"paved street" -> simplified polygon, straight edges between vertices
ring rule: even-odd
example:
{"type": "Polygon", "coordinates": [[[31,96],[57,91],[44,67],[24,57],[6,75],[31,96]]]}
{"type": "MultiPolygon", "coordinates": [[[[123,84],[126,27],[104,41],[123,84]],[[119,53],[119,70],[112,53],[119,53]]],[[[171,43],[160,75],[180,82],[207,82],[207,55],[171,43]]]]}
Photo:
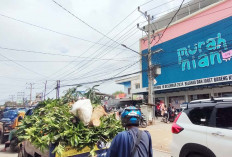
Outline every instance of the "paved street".
{"type": "Polygon", "coordinates": [[[155,121],[155,125],[149,126],[146,128],[144,129],[147,130],[150,132],[152,139],[153,149],[159,150],[165,152],[170,152],[170,144],[172,139],[172,135],[171,130],[172,123],[168,124],[159,121],[162,119],[160,117],[159,119],[155,121]]]}

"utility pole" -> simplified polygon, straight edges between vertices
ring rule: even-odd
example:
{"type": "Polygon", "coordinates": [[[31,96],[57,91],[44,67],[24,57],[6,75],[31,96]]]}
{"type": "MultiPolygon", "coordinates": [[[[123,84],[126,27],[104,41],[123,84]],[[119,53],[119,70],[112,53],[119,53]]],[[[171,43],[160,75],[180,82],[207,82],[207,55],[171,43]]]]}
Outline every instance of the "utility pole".
{"type": "Polygon", "coordinates": [[[34,83],[26,83],[30,85],[30,87],[26,89],[30,89],[30,105],[32,105],[32,91],[34,83]]]}
{"type": "Polygon", "coordinates": [[[17,103],[24,105],[23,104],[23,100],[25,93],[23,92],[18,92],[17,95],[17,103]]]}
{"type": "Polygon", "coordinates": [[[11,102],[13,102],[15,97],[15,95],[9,95],[11,102]]]}
{"type": "MultiPolygon", "coordinates": [[[[160,52],[161,49],[157,50],[153,52],[151,50],[151,39],[152,35],[151,33],[152,31],[154,35],[154,30],[151,29],[151,21],[153,18],[154,17],[150,18],[152,17],[146,13],[148,12],[142,13],[144,12],[140,11],[140,7],[138,7],[138,11],[143,14],[146,18],[148,22],[147,29],[147,31],[144,25],[143,28],[139,28],[139,24],[137,24],[137,26],[140,30],[145,31],[147,35],[148,45],[148,52],[147,56],[148,68],[147,74],[148,72],[148,104],[154,105],[155,96],[154,89],[154,82],[155,76],[157,76],[158,75],[154,73],[158,71],[157,70],[156,68],[159,66],[153,66],[152,63],[152,54],[160,52]]],[[[153,112],[152,117],[153,121],[155,117],[155,108],[154,106],[151,108],[154,110],[150,112],[153,112]]]]}
{"type": "Polygon", "coordinates": [[[59,92],[60,84],[60,80],[57,80],[56,95],[56,99],[59,99],[59,92]]]}
{"type": "MultiPolygon", "coordinates": [[[[138,7],[138,11],[144,15],[147,19],[148,23],[147,27],[147,31],[145,32],[147,32],[148,44],[148,52],[147,56],[148,68],[148,103],[150,104],[154,104],[154,94],[153,90],[154,82],[153,84],[154,80],[154,79],[152,75],[152,63],[151,59],[152,55],[151,50],[151,26],[150,28],[151,22],[151,16],[146,13],[148,12],[142,13],[144,12],[140,11],[140,7],[138,7]]],[[[145,31],[145,25],[142,30],[140,27],[140,29],[143,31],[145,31]]],[[[137,27],[139,28],[139,25],[137,23],[137,27]]]]}
{"type": "Polygon", "coordinates": [[[45,101],[46,94],[47,82],[47,81],[46,79],[45,86],[44,95],[44,99],[45,101]]]}

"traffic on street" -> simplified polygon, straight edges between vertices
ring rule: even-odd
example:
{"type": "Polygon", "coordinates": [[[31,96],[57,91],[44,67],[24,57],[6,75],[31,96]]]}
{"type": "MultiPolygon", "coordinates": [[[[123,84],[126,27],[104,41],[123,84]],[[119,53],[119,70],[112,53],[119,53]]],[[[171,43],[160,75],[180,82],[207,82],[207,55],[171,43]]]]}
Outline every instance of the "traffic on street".
{"type": "Polygon", "coordinates": [[[0,157],[169,157],[232,157],[232,151],[232,28],[232,0],[94,0],[22,0],[18,1],[0,0],[0,132],[0,157]]]}

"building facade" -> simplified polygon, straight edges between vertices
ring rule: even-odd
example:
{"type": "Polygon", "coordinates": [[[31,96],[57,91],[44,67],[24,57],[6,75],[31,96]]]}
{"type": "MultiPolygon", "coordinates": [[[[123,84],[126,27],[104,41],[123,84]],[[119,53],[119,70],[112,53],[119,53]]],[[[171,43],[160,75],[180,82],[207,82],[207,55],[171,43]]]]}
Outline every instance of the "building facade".
{"type": "Polygon", "coordinates": [[[135,100],[140,100],[144,98],[143,95],[144,94],[140,94],[136,93],[137,91],[137,90],[141,89],[142,86],[141,81],[141,75],[137,75],[135,76],[121,79],[116,81],[117,84],[120,84],[124,86],[125,99],[126,98],[128,98],[132,100],[132,99],[135,100]]]}
{"type": "MultiPolygon", "coordinates": [[[[155,51],[162,48],[162,52],[156,53],[152,55],[152,65],[161,65],[161,75],[155,78],[156,80],[154,86],[156,101],[162,100],[166,105],[170,103],[174,106],[178,108],[181,103],[193,100],[210,98],[212,96],[217,97],[228,96],[232,96],[232,58],[232,0],[207,0],[203,1],[197,0],[193,0],[187,5],[183,6],[176,16],[174,21],[167,27],[168,19],[174,15],[175,11],[171,12],[154,22],[152,25],[157,26],[151,28],[158,28],[153,36],[151,51],[155,51]]],[[[133,94],[140,94],[147,95],[148,80],[147,73],[147,67],[148,67],[146,55],[142,55],[141,68],[143,71],[138,81],[141,82],[140,88],[132,90],[133,94]]],[[[142,54],[148,54],[148,39],[145,37],[140,40],[140,50],[142,54]]]]}

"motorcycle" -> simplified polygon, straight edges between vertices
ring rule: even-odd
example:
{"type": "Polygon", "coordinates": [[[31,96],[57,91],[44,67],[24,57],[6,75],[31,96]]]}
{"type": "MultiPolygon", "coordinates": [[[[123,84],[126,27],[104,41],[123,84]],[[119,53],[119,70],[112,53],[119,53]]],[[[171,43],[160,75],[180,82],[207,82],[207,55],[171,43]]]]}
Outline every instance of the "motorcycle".
{"type": "Polygon", "coordinates": [[[169,121],[172,122],[174,122],[175,119],[178,114],[178,112],[174,111],[172,111],[170,115],[169,121]]]}
{"type": "Polygon", "coordinates": [[[161,120],[161,122],[163,122],[168,123],[169,119],[169,114],[166,110],[161,120]]]}
{"type": "Polygon", "coordinates": [[[140,122],[139,126],[143,128],[146,128],[147,126],[147,121],[145,116],[142,112],[140,122]]]}

